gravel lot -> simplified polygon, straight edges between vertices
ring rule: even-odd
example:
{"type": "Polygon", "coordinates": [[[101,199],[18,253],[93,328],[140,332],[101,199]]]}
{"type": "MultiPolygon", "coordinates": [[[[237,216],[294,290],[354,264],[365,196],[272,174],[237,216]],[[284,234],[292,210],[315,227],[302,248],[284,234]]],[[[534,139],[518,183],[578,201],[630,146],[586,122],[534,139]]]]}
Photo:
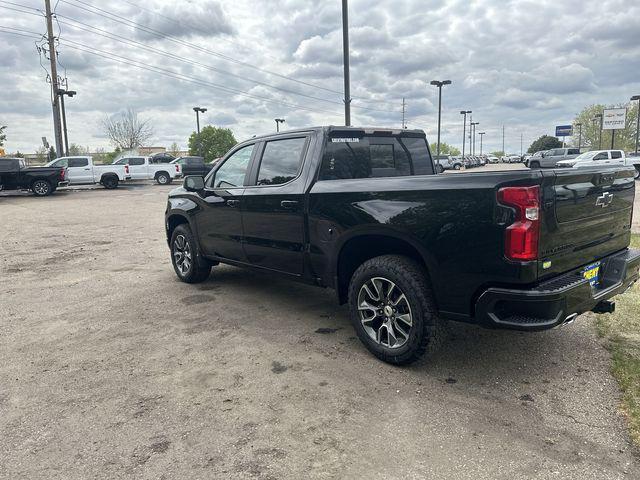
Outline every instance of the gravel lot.
{"type": "Polygon", "coordinates": [[[228,267],[217,267],[208,282],[195,287],[178,282],[172,269],[163,232],[163,215],[168,187],[149,186],[59,192],[49,198],[2,194],[0,200],[2,254],[0,273],[0,479],[219,478],[333,478],[580,479],[637,478],[640,463],[629,443],[618,408],[619,391],[609,372],[609,356],[596,336],[591,315],[585,315],[569,326],[541,333],[492,331],[451,323],[449,342],[430,361],[407,368],[395,368],[375,360],[355,338],[344,307],[337,306],[332,292],[228,267]]]}

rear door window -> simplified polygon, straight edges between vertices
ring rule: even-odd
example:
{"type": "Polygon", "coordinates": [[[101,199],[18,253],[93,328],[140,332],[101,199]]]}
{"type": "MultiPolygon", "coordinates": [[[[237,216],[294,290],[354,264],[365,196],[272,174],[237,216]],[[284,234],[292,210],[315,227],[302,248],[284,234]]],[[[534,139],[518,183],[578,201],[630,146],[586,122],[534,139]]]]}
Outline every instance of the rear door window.
{"type": "Polygon", "coordinates": [[[88,166],[88,159],[86,158],[70,158],[68,162],[68,166],[71,167],[83,167],[88,166]]]}
{"type": "Polygon", "coordinates": [[[614,159],[621,159],[622,157],[622,153],[619,151],[612,151],[611,154],[611,158],[614,159]]]}
{"type": "Polygon", "coordinates": [[[144,165],[144,158],[130,158],[128,163],[132,166],[137,166],[144,165]]]}
{"type": "Polygon", "coordinates": [[[592,159],[595,161],[607,160],[608,159],[608,155],[606,152],[602,152],[598,154],[592,159]]]}
{"type": "Polygon", "coordinates": [[[366,137],[360,138],[332,138],[326,143],[319,180],[373,178],[433,174],[433,168],[431,158],[424,138],[418,137],[366,137]]]}
{"type": "MultiPolygon", "coordinates": [[[[301,166],[307,140],[307,137],[280,139],[266,142],[259,167],[257,185],[280,185],[288,182],[296,178],[301,166]]],[[[381,162],[385,161],[384,156],[381,156],[381,162]]]]}

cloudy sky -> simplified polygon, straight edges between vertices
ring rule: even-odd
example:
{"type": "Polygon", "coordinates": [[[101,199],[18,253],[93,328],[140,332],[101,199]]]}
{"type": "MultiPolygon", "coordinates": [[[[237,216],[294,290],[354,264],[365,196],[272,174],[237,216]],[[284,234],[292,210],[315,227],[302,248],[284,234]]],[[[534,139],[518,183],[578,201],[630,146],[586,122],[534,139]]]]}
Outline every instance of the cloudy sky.
{"type": "MultiPolygon", "coordinates": [[[[100,126],[103,117],[131,106],[156,127],[152,145],[169,146],[173,141],[184,147],[195,125],[193,105],[209,108],[201,122],[231,128],[239,140],[275,129],[274,117],[285,117],[287,128],[343,123],[341,9],[340,0],[149,0],[143,1],[52,0],[58,17],[54,29],[59,38],[60,75],[68,78],[68,88],[79,93],[67,103],[70,142],[94,148],[110,148],[100,126]]],[[[629,0],[506,1],[502,0],[350,0],[352,124],[400,127],[402,97],[406,98],[408,128],[422,128],[434,142],[437,128],[437,89],[428,83],[435,78],[453,80],[443,93],[443,141],[462,146],[461,109],[472,110],[479,131],[485,131],[485,150],[501,149],[503,123],[506,130],[506,151],[519,152],[521,132],[526,146],[541,134],[553,134],[555,125],[570,123],[575,113],[590,103],[622,103],[640,92],[640,2],[629,0]]],[[[46,31],[41,0],[0,0],[0,123],[8,125],[6,150],[34,152],[43,136],[53,140],[47,59],[38,57],[39,36],[46,31]]]]}

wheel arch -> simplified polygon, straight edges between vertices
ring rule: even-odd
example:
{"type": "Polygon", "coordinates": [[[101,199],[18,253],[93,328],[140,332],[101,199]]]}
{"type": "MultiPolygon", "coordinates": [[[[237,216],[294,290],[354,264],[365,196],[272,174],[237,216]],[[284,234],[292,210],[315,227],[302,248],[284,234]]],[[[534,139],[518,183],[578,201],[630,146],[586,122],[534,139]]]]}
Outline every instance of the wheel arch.
{"type": "Polygon", "coordinates": [[[113,178],[114,178],[119,182],[120,179],[119,179],[118,175],[112,172],[105,172],[100,178],[100,183],[103,183],[106,179],[113,178]]]}
{"type": "Polygon", "coordinates": [[[347,302],[349,282],[354,272],[361,264],[370,259],[378,256],[392,254],[402,255],[413,259],[424,268],[430,283],[430,272],[434,272],[435,262],[432,257],[417,240],[403,235],[394,231],[370,231],[356,233],[344,239],[337,249],[337,253],[334,262],[334,284],[340,305],[347,302]]]}
{"type": "Polygon", "coordinates": [[[171,239],[173,232],[179,225],[186,224],[190,226],[191,224],[188,217],[182,212],[173,212],[169,214],[166,220],[167,243],[169,243],[171,239]]]}

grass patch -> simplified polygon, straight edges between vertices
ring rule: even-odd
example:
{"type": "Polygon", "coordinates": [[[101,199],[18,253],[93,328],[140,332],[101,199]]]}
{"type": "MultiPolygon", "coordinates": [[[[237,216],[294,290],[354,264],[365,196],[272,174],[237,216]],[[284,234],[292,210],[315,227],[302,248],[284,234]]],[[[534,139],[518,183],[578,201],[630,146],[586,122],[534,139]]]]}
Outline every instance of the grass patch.
{"type": "MultiPolygon", "coordinates": [[[[625,294],[616,298],[616,310],[614,314],[599,315],[596,322],[598,333],[607,340],[607,346],[612,356],[612,371],[618,382],[623,393],[622,408],[628,419],[630,435],[636,446],[640,447],[640,285],[637,284],[625,294]]],[[[631,247],[640,249],[640,235],[632,234],[631,247]]]]}

